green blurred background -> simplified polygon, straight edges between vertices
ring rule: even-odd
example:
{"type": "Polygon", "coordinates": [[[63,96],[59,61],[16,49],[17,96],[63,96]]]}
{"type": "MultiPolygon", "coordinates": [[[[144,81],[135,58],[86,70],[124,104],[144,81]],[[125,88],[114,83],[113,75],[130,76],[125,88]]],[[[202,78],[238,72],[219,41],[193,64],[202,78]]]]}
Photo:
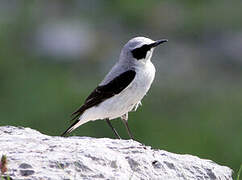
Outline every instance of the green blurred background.
{"type": "MultiPolygon", "coordinates": [[[[134,113],[129,113],[129,124],[136,139],[141,142],[154,148],[158,148],[177,153],[197,155],[202,158],[208,158],[220,164],[230,166],[236,172],[242,161],[242,12],[242,2],[238,0],[229,1],[225,0],[186,0],[182,1],[174,0],[146,1],[142,0],[126,1],[109,1],[101,0],[75,1],[71,0],[65,1],[36,1],[2,0],[0,4],[0,125],[24,126],[33,128],[50,135],[59,135],[69,126],[70,114],[83,103],[90,91],[94,89],[118,58],[122,46],[130,39],[136,36],[144,36],[154,39],[166,38],[170,41],[156,49],[152,60],[156,67],[157,72],[155,80],[148,94],[143,101],[143,105],[134,113]]],[[[112,131],[104,121],[98,121],[85,124],[76,130],[74,134],[79,136],[104,137],[114,138],[112,131]]],[[[121,120],[113,120],[113,124],[124,139],[128,137],[121,120]]]]}

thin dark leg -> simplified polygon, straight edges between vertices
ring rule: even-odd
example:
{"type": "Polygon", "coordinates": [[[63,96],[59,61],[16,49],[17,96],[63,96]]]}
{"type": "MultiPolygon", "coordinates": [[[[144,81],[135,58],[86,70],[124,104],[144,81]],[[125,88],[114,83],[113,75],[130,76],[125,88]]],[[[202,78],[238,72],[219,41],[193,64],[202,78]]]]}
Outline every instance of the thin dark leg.
{"type": "Polygon", "coordinates": [[[106,119],[106,121],[113,131],[114,133],[117,137],[117,138],[121,139],[121,138],[115,129],[112,125],[109,119],[106,119]]]}
{"type": "Polygon", "coordinates": [[[132,134],[129,128],[127,120],[123,118],[121,118],[125,126],[129,136],[131,139],[134,139],[132,134]]]}

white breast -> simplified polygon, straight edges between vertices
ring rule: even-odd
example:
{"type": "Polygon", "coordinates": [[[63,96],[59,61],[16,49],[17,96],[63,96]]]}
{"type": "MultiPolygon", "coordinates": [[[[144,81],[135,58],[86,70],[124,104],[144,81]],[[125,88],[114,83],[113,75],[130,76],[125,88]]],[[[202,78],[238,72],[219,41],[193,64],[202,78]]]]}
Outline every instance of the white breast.
{"type": "Polygon", "coordinates": [[[155,68],[153,64],[149,61],[142,67],[137,67],[136,70],[136,75],[135,79],[133,83],[134,93],[135,91],[140,99],[141,100],[148,91],[154,79],[155,75],[155,68]]]}

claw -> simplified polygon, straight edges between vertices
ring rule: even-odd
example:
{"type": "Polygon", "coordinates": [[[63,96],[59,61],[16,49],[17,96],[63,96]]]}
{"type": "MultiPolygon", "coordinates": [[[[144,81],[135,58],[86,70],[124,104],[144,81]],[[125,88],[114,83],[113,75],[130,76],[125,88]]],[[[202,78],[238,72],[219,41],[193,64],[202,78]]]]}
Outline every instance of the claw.
{"type": "Polygon", "coordinates": [[[141,101],[139,101],[139,102],[135,104],[134,109],[133,107],[132,111],[136,111],[140,105],[141,107],[142,105],[141,101]]]}

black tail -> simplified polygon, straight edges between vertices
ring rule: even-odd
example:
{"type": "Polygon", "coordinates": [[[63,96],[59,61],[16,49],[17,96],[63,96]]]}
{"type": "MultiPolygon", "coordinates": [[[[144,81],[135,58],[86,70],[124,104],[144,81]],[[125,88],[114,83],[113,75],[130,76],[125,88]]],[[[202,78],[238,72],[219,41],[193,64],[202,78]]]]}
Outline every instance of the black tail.
{"type": "Polygon", "coordinates": [[[65,132],[60,135],[63,137],[64,137],[75,129],[72,128],[80,121],[78,120],[76,120],[65,132]]]}

